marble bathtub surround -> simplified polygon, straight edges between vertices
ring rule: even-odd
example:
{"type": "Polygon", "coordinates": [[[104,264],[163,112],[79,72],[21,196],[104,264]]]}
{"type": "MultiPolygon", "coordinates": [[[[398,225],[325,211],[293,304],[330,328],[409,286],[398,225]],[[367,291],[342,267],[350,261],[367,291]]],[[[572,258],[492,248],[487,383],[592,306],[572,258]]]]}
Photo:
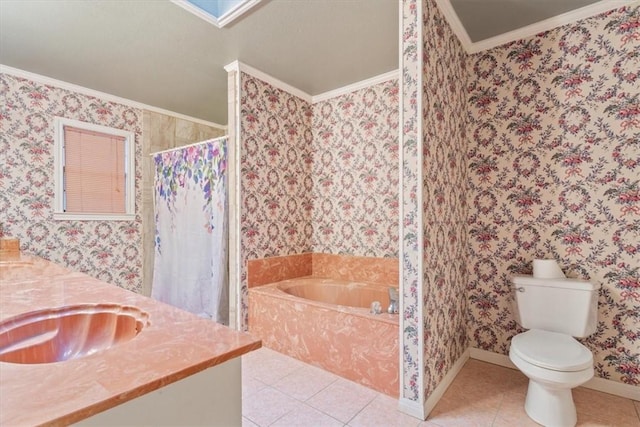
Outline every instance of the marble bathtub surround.
{"type": "Polygon", "coordinates": [[[377,315],[369,313],[369,304],[358,303],[354,295],[344,299],[335,299],[336,288],[356,285],[361,289],[362,299],[380,300],[385,309],[388,305],[388,286],[398,287],[398,259],[363,257],[329,254],[306,254],[250,260],[247,265],[249,290],[249,332],[262,339],[265,346],[397,398],[399,389],[398,380],[398,316],[385,313],[377,315]],[[333,298],[342,305],[328,303],[333,298]]]}
{"type": "Polygon", "coordinates": [[[0,238],[0,256],[7,254],[11,254],[14,255],[19,253],[20,243],[19,239],[4,238],[0,238]]]}
{"type": "Polygon", "coordinates": [[[343,281],[372,283],[397,287],[399,278],[398,258],[389,258],[367,257],[321,253],[306,253],[297,255],[281,256],[250,260],[247,263],[247,281],[249,288],[298,277],[311,276],[321,278],[330,278],[343,281]]]}
{"type": "Polygon", "coordinates": [[[312,275],[312,260],[313,254],[309,253],[294,255],[280,256],[250,260],[247,263],[247,283],[249,288],[266,284],[280,281],[297,277],[308,276],[312,275]]]}
{"type": "Polygon", "coordinates": [[[387,258],[340,255],[321,253],[314,253],[312,260],[312,275],[315,277],[324,277],[347,281],[364,282],[397,287],[399,278],[399,266],[397,258],[387,258]]]}
{"type": "Polygon", "coordinates": [[[378,315],[370,314],[368,308],[342,306],[297,297],[284,292],[283,288],[298,285],[302,282],[346,286],[348,282],[332,279],[307,277],[286,280],[249,289],[249,332],[262,340],[264,346],[319,367],[393,397],[398,397],[398,353],[398,315],[383,313],[378,315]]]}
{"type": "Polygon", "coordinates": [[[260,341],[244,333],[239,333],[223,326],[151,299],[70,270],[40,258],[22,255],[21,262],[0,264],[0,321],[29,311],[80,304],[110,303],[133,306],[149,314],[149,323],[134,339],[94,354],[61,363],[32,365],[0,363],[0,425],[67,425],[84,419],[221,364],[260,347],[260,341]]]}

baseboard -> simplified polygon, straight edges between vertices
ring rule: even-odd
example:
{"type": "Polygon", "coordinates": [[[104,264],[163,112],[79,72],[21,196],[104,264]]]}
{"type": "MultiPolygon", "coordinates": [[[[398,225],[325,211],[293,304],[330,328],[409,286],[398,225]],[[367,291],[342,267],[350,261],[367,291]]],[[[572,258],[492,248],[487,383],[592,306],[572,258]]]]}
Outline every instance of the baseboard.
{"type": "MultiPolygon", "coordinates": [[[[590,380],[581,387],[583,387],[634,400],[640,401],[640,387],[635,386],[597,377],[590,380]]],[[[517,369],[507,355],[500,354],[471,347],[469,351],[470,358],[486,362],[513,369],[517,369]]]]}
{"type": "Polygon", "coordinates": [[[640,387],[596,377],[594,377],[586,383],[583,387],[603,392],[638,401],[640,401],[640,387]]]}
{"type": "Polygon", "coordinates": [[[459,358],[445,376],[440,383],[426,400],[423,405],[421,403],[401,397],[399,400],[398,408],[401,412],[422,420],[425,420],[444,394],[464,365],[469,358],[469,350],[466,350],[459,358]]]}
{"type": "Polygon", "coordinates": [[[476,348],[471,347],[469,350],[470,354],[470,358],[486,362],[505,367],[517,370],[518,369],[511,361],[507,355],[492,352],[476,348]]]}
{"type": "Polygon", "coordinates": [[[429,395],[424,404],[424,420],[427,417],[442,397],[462,368],[470,356],[469,350],[466,350],[459,358],[445,376],[432,393],[429,395]]]}
{"type": "Polygon", "coordinates": [[[419,402],[402,397],[398,401],[398,409],[399,411],[416,418],[423,420],[426,418],[424,411],[424,406],[419,402]]]}

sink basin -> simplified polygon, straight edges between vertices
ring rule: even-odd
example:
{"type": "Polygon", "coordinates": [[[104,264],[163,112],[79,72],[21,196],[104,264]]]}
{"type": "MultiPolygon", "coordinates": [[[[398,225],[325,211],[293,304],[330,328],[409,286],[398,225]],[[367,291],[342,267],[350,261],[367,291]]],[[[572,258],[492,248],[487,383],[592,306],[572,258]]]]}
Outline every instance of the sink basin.
{"type": "Polygon", "coordinates": [[[59,362],[86,356],[112,347],[135,338],[148,323],[148,314],[135,307],[112,304],[83,304],[28,312],[0,322],[0,361],[5,362],[27,364],[37,364],[59,362]]]}

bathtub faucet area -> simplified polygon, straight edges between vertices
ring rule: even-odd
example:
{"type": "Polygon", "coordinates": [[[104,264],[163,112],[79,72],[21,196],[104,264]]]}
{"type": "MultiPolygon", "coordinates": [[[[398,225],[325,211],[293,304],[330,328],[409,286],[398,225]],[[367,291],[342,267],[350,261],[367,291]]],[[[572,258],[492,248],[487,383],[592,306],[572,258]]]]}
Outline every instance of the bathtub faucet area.
{"type": "Polygon", "coordinates": [[[263,340],[264,346],[327,370],[345,378],[393,397],[399,396],[399,316],[387,314],[390,286],[398,290],[399,263],[397,258],[379,258],[317,253],[251,260],[247,262],[248,306],[249,333],[263,340]],[[310,275],[300,276],[302,271],[310,275]]]}
{"type": "Polygon", "coordinates": [[[388,307],[387,312],[390,314],[397,314],[398,312],[398,307],[399,293],[397,288],[389,287],[388,291],[389,293],[389,297],[390,303],[388,307]]]}

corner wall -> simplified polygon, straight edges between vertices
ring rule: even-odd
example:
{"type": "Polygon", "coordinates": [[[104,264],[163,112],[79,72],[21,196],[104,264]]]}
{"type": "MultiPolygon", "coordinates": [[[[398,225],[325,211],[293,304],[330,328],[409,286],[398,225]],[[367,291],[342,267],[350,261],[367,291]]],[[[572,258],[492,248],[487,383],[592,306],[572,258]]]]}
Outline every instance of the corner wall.
{"type": "Polygon", "coordinates": [[[401,6],[401,66],[402,70],[401,91],[402,96],[401,119],[402,188],[401,199],[401,265],[402,309],[401,330],[404,349],[402,359],[401,407],[410,414],[424,418],[442,393],[441,384],[459,367],[467,354],[468,341],[466,327],[467,302],[464,297],[467,279],[466,256],[467,227],[466,184],[467,179],[466,152],[466,55],[433,0],[405,0],[401,6]]]}
{"type": "Polygon", "coordinates": [[[239,81],[240,118],[239,133],[234,140],[239,146],[239,172],[240,206],[240,243],[240,279],[238,308],[240,312],[240,329],[246,328],[248,308],[247,279],[247,261],[251,259],[298,254],[312,251],[313,227],[311,221],[313,182],[311,175],[312,167],[312,112],[310,103],[246,73],[241,71],[239,81]]]}
{"type": "Polygon", "coordinates": [[[0,127],[2,134],[0,141],[0,220],[5,235],[20,239],[22,250],[58,263],[73,270],[83,272],[103,281],[137,292],[142,290],[141,270],[142,266],[141,235],[141,162],[142,110],[69,90],[2,73],[0,77],[0,127]],[[135,132],[136,194],[135,195],[136,217],[134,221],[70,221],[53,219],[54,182],[53,177],[54,126],[53,119],[58,116],[135,132]]]}
{"type": "Polygon", "coordinates": [[[568,276],[600,281],[599,322],[596,333],[581,341],[594,353],[596,376],[636,386],[640,384],[640,62],[640,33],[636,24],[640,18],[640,6],[613,11],[478,54],[470,58],[468,69],[470,85],[468,98],[470,147],[468,159],[470,189],[469,240],[469,336],[474,347],[507,355],[511,337],[520,331],[511,308],[509,280],[512,273],[531,274],[531,261],[535,258],[556,258],[568,276]]]}
{"type": "Polygon", "coordinates": [[[424,371],[424,399],[429,399],[445,376],[465,353],[468,347],[467,326],[467,301],[464,297],[468,280],[467,267],[467,164],[466,111],[467,55],[438,8],[434,0],[423,0],[423,59],[422,63],[423,83],[422,97],[423,145],[422,169],[423,219],[423,275],[424,371]]]}
{"type": "Polygon", "coordinates": [[[312,199],[313,251],[317,253],[343,254],[373,257],[398,257],[398,80],[395,78],[372,86],[312,104],[313,159],[312,168],[313,190],[312,199]]]}
{"type": "Polygon", "coordinates": [[[402,369],[400,380],[400,403],[402,410],[417,417],[425,418],[424,409],[424,383],[423,354],[424,343],[423,322],[423,234],[422,191],[423,169],[422,164],[423,152],[423,144],[418,142],[422,139],[422,30],[422,7],[421,0],[403,0],[400,6],[400,67],[401,71],[400,90],[401,97],[400,114],[400,181],[400,320],[401,346],[400,365],[402,369]]]}

